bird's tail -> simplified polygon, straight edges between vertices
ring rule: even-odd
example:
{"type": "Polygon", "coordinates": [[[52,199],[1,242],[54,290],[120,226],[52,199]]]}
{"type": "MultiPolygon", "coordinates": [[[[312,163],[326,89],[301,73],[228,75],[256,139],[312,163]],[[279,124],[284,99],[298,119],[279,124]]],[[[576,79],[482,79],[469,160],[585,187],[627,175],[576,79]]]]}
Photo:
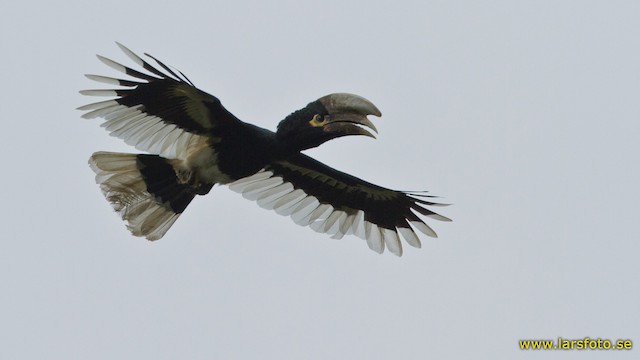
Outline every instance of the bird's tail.
{"type": "Polygon", "coordinates": [[[127,227],[133,235],[145,237],[149,240],[156,240],[162,238],[196,195],[204,192],[180,181],[170,160],[156,155],[116,153],[108,152],[96,152],[91,157],[89,161],[90,166],[96,174],[96,180],[106,198],[111,204],[114,209],[127,223],[127,227]]]}

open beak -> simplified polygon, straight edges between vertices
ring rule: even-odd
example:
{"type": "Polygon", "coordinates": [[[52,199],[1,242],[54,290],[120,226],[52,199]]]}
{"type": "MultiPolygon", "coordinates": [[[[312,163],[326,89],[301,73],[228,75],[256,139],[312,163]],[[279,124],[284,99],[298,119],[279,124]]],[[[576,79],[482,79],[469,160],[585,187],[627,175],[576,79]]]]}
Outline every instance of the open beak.
{"type": "Polygon", "coordinates": [[[373,123],[367,118],[368,115],[381,116],[380,110],[372,103],[366,99],[357,95],[345,93],[334,93],[318,99],[329,112],[327,122],[323,127],[323,131],[340,134],[340,136],[351,135],[362,135],[374,138],[376,137],[364,128],[365,126],[377,133],[377,130],[373,123]]]}

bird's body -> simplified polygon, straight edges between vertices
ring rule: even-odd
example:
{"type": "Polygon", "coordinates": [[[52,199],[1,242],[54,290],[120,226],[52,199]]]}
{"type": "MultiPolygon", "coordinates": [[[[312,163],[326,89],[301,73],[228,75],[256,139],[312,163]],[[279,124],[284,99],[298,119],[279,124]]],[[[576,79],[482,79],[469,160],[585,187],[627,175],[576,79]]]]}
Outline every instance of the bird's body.
{"type": "Polygon", "coordinates": [[[177,73],[153,58],[166,73],[162,72],[119,44],[128,57],[151,74],[140,72],[102,57],[104,63],[137,80],[124,80],[95,75],[86,76],[100,82],[126,87],[115,90],[87,90],[80,92],[86,95],[116,96],[115,99],[90,104],[79,108],[86,111],[85,118],[104,117],[103,126],[113,135],[149,154],[130,154],[98,152],[91,157],[90,163],[103,192],[116,211],[120,214],[133,234],[155,240],[163,236],[195,196],[207,194],[215,184],[227,184],[246,198],[257,201],[260,206],[292,217],[295,222],[332,235],[336,238],[352,233],[366,239],[369,247],[380,253],[386,247],[399,256],[402,252],[398,231],[411,246],[420,247],[420,242],[410,225],[430,236],[436,235],[415,213],[441,220],[449,220],[420,205],[441,205],[427,200],[428,195],[395,191],[380,187],[329,167],[301,153],[334,138],[350,135],[364,135],[374,137],[363,127],[375,128],[366,115],[380,116],[380,111],[369,101],[356,95],[340,93],[327,95],[288,116],[280,122],[275,132],[244,122],[225,109],[217,98],[198,89],[181,73],[177,73]]]}

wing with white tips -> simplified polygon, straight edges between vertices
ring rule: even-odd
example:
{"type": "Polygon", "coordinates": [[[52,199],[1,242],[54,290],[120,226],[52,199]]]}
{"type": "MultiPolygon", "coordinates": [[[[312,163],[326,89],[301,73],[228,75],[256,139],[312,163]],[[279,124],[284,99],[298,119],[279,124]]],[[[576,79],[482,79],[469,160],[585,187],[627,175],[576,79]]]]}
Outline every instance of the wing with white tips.
{"type": "Polygon", "coordinates": [[[149,73],[136,70],[101,56],[97,56],[104,64],[132,78],[128,80],[98,75],[86,75],[89,79],[110,85],[122,86],[117,89],[82,90],[83,95],[112,97],[112,99],[92,103],[78,108],[87,112],[82,116],[87,119],[104,118],[103,127],[112,134],[140,150],[170,158],[185,159],[189,154],[190,150],[199,148],[216,134],[216,128],[226,122],[240,122],[237,118],[225,109],[217,98],[198,89],[181,73],[173,70],[161,62],[148,55],[164,72],[156,68],[122,45],[118,44],[124,53],[137,65],[149,73]]]}
{"type": "Polygon", "coordinates": [[[229,184],[231,190],[241,193],[245,198],[255,201],[262,207],[292,218],[296,224],[310,227],[315,231],[329,234],[333,238],[339,239],[346,235],[353,234],[366,240],[369,247],[380,254],[386,248],[395,255],[402,256],[401,234],[407,244],[417,248],[421,247],[421,242],[413,228],[431,237],[437,237],[436,233],[418,215],[442,221],[451,220],[424,207],[445,205],[425,200],[434,197],[425,194],[409,193],[383,188],[329,167],[303,154],[297,154],[285,160],[273,162],[260,172],[229,184]]]}

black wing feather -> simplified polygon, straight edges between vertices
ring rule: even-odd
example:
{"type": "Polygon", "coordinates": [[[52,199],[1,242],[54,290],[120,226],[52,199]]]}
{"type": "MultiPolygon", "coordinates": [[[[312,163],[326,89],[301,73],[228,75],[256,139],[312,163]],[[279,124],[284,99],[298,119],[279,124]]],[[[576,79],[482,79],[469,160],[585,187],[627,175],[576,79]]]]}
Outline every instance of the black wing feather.
{"type": "Polygon", "coordinates": [[[391,190],[368,182],[330,167],[303,154],[299,153],[282,160],[274,161],[267,165],[262,172],[229,185],[231,189],[241,193],[248,199],[257,200],[259,205],[268,209],[272,209],[283,215],[290,215],[298,224],[311,226],[314,230],[331,234],[337,239],[351,232],[366,239],[369,247],[381,253],[385,246],[396,255],[402,255],[402,249],[398,236],[399,232],[411,246],[420,247],[419,239],[413,230],[412,226],[429,236],[436,237],[435,233],[417,214],[443,221],[451,221],[421,205],[443,205],[419,199],[406,192],[391,190]]]}
{"type": "Polygon", "coordinates": [[[115,135],[141,150],[172,158],[185,156],[189,148],[195,148],[196,142],[205,141],[209,138],[217,136],[216,128],[222,125],[236,125],[242,122],[223,107],[219,99],[196,88],[184,75],[180,76],[159,60],[150,56],[166,73],[153,66],[125,47],[118,44],[125,54],[138,65],[156,76],[138,71],[101,56],[97,56],[103,63],[142,82],[89,75],[91,79],[120,85],[125,88],[110,90],[86,90],[80,92],[86,95],[114,95],[115,99],[86,105],[78,109],[91,111],[85,114],[85,118],[102,117],[107,121],[102,125],[115,135]],[[178,138],[182,139],[180,143],[186,145],[181,149],[175,149],[175,142],[178,138]]]}
{"type": "Polygon", "coordinates": [[[427,205],[443,205],[414,198],[410,194],[385,188],[365,181],[356,177],[332,168],[304,154],[297,154],[284,161],[277,161],[268,165],[265,170],[273,171],[275,175],[282,176],[284,181],[292,183],[295,187],[303,190],[308,194],[314,196],[322,203],[331,204],[335,209],[356,210],[364,211],[366,220],[386,229],[393,229],[401,224],[405,225],[407,217],[414,221],[422,221],[416,217],[410,217],[412,208],[423,215],[437,218],[446,219],[440,215],[419,205],[419,203],[427,205]]]}

